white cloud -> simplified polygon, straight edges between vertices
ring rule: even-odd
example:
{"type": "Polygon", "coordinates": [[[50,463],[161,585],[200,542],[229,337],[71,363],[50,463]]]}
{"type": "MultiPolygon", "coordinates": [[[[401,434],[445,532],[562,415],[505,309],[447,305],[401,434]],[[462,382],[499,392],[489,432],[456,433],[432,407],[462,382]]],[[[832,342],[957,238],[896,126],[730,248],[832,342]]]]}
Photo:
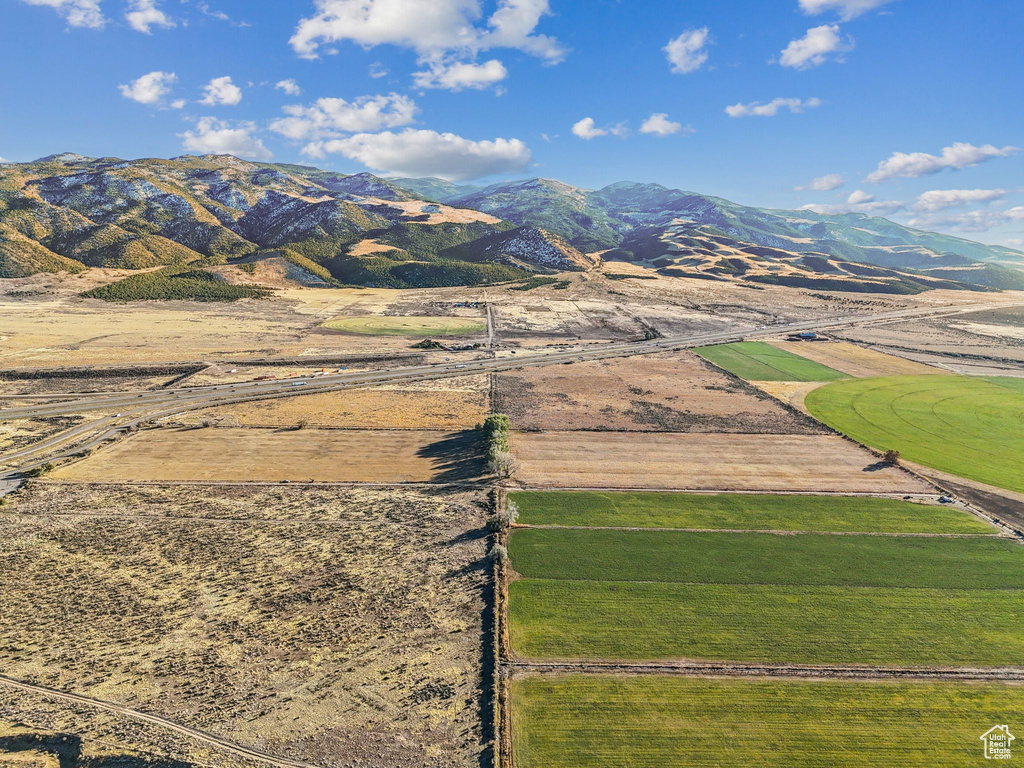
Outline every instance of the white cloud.
{"type": "Polygon", "coordinates": [[[844,21],[854,18],[864,13],[892,2],[894,0],[799,0],[800,6],[804,13],[810,15],[817,15],[827,11],[836,11],[844,21]]]}
{"type": "Polygon", "coordinates": [[[364,96],[350,102],[340,98],[320,98],[308,106],[290,105],[283,108],[288,117],[278,118],[270,123],[270,129],[294,140],[306,140],[338,137],[340,133],[375,131],[385,128],[391,128],[412,124],[418,109],[414,101],[406,96],[393,93],[386,95],[364,96]]]}
{"type": "Polygon", "coordinates": [[[839,25],[823,25],[808,30],[803,38],[791,41],[787,47],[783,50],[779,61],[782,66],[803,70],[822,65],[832,57],[838,61],[842,60],[841,55],[854,47],[852,38],[842,39],[839,25]]]}
{"type": "Polygon", "coordinates": [[[199,103],[210,106],[223,105],[233,106],[239,104],[243,95],[240,88],[234,85],[230,75],[211,79],[208,84],[203,87],[204,96],[199,103]]]}
{"type": "Polygon", "coordinates": [[[643,122],[640,128],[640,133],[651,134],[655,134],[659,136],[666,136],[678,133],[681,131],[688,134],[695,132],[693,128],[689,126],[685,127],[679,122],[669,121],[667,113],[654,113],[643,122]]]}
{"type": "Polygon", "coordinates": [[[566,52],[554,38],[533,33],[541,18],[550,12],[548,0],[500,0],[498,7],[482,27],[478,22],[482,16],[481,0],[315,0],[316,14],[300,21],[290,41],[295,53],[306,58],[318,57],[322,45],[350,41],[367,48],[383,44],[392,44],[414,49],[426,60],[435,60],[447,53],[456,52],[472,58],[477,52],[500,47],[520,50],[554,63],[563,59],[566,52]]]}
{"type": "Polygon", "coordinates": [[[202,154],[229,154],[248,159],[261,160],[271,160],[273,155],[254,134],[256,127],[252,122],[240,122],[233,126],[229,123],[212,117],[203,117],[198,120],[195,130],[187,131],[178,137],[183,139],[183,146],[185,150],[202,154]]]}
{"type": "Polygon", "coordinates": [[[936,216],[923,216],[912,219],[908,222],[909,226],[924,229],[948,228],[960,232],[984,232],[997,227],[1024,221],[1024,205],[1004,210],[976,210],[963,213],[947,214],[936,216]]]}
{"type": "Polygon", "coordinates": [[[21,0],[29,5],[51,7],[66,20],[71,27],[99,28],[105,26],[106,20],[102,13],[99,0],[21,0]]]}
{"type": "MultiPolygon", "coordinates": [[[[153,71],[138,78],[127,84],[118,85],[122,97],[151,106],[163,105],[165,97],[171,93],[173,83],[177,80],[176,74],[172,72],[153,71]]],[[[184,106],[184,102],[174,101],[170,106],[176,109],[184,106]]]]}
{"type": "Polygon", "coordinates": [[[664,49],[671,66],[671,72],[679,74],[688,74],[701,68],[707,61],[709,57],[706,48],[709,41],[710,33],[707,27],[687,30],[675,38],[671,39],[664,49]]]}
{"type": "Polygon", "coordinates": [[[504,79],[508,74],[506,67],[496,58],[481,64],[461,62],[447,64],[440,61],[430,63],[428,70],[413,73],[414,82],[417,87],[433,89],[437,88],[458,91],[465,89],[484,89],[504,79]]]}
{"type": "Polygon", "coordinates": [[[1004,241],[1004,244],[1010,247],[1018,249],[1024,247],[1024,238],[1009,238],[1004,241]]]}
{"type": "Polygon", "coordinates": [[[183,109],[187,103],[185,99],[176,99],[169,104],[172,109],[183,109]]]}
{"type": "Polygon", "coordinates": [[[274,86],[276,90],[280,90],[290,96],[297,96],[301,94],[302,90],[298,85],[294,79],[288,78],[290,79],[281,80],[274,86]]]}
{"type": "Polygon", "coordinates": [[[777,98],[766,104],[754,102],[748,104],[740,103],[727,107],[724,111],[731,117],[736,118],[752,116],[767,117],[775,117],[781,109],[787,109],[793,113],[800,113],[807,109],[819,107],[822,102],[817,98],[811,98],[804,100],[796,98],[777,98]]]}
{"type": "Polygon", "coordinates": [[[464,181],[499,174],[522,172],[531,161],[531,152],[521,140],[499,138],[492,141],[473,141],[454,134],[408,128],[401,132],[361,133],[345,138],[314,144],[307,148],[309,154],[316,155],[326,153],[340,154],[375,170],[403,176],[434,176],[453,181],[464,181]]]}
{"type": "Polygon", "coordinates": [[[860,190],[855,190],[848,198],[847,203],[853,206],[871,203],[875,201],[875,196],[860,190]]]}
{"type": "Polygon", "coordinates": [[[135,30],[149,35],[153,26],[168,28],[176,26],[176,23],[157,7],[157,0],[130,0],[125,16],[127,23],[135,30]]]}
{"type": "Polygon", "coordinates": [[[837,214],[858,213],[872,215],[886,215],[896,212],[905,208],[905,203],[898,201],[876,201],[874,196],[860,190],[857,190],[850,195],[844,204],[810,204],[802,206],[799,210],[808,210],[816,213],[833,215],[837,214]]]}
{"type": "Polygon", "coordinates": [[[829,174],[815,179],[805,185],[796,187],[794,191],[832,191],[841,188],[846,182],[840,174],[829,174]]]}
{"type": "Polygon", "coordinates": [[[920,152],[914,153],[896,152],[888,159],[880,163],[877,170],[871,173],[866,179],[872,183],[900,177],[905,178],[917,178],[938,173],[945,169],[960,169],[978,164],[994,158],[1006,157],[1020,150],[1015,147],[1009,146],[998,148],[992,145],[977,147],[969,143],[958,142],[942,150],[942,154],[938,156],[920,152]]]}
{"type": "Polygon", "coordinates": [[[374,79],[385,77],[389,74],[389,70],[383,66],[380,62],[374,62],[370,67],[369,72],[369,76],[374,79]]]}
{"type": "Polygon", "coordinates": [[[988,190],[984,189],[975,189],[973,190],[931,190],[920,195],[913,209],[923,212],[936,212],[951,207],[995,201],[1005,197],[1007,191],[1003,189],[988,190]]]}
{"type": "Polygon", "coordinates": [[[572,133],[580,138],[587,140],[608,135],[609,130],[595,127],[595,122],[593,118],[588,117],[580,120],[572,126],[572,133]]]}

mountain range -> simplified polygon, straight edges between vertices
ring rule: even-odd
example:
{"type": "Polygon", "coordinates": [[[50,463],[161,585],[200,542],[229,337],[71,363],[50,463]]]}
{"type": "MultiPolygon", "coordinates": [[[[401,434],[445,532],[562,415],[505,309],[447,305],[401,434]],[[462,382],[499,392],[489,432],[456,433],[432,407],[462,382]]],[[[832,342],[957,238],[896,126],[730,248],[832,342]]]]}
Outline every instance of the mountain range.
{"type": "Polygon", "coordinates": [[[715,197],[649,184],[622,182],[591,191],[546,178],[481,186],[458,185],[439,179],[385,179],[366,173],[347,175],[306,166],[249,162],[230,156],[185,156],[168,160],[93,159],[65,152],[28,163],[0,165],[0,277],[23,277],[42,272],[81,271],[89,267],[211,269],[283,258],[315,280],[337,284],[398,287],[466,285],[523,280],[537,273],[595,269],[603,263],[628,262],[667,276],[855,291],[914,293],[934,288],[1024,289],[1024,253],[946,235],[918,231],[878,217],[852,213],[836,215],[746,207],[715,197]]]}

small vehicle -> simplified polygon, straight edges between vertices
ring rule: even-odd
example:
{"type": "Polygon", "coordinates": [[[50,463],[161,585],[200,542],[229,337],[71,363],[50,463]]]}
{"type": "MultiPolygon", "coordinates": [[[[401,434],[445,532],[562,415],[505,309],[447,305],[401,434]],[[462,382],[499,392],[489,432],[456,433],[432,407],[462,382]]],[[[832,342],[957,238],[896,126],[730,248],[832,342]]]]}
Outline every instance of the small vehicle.
{"type": "Polygon", "coordinates": [[[306,386],[307,382],[293,382],[290,386],[295,387],[306,386]]]}
{"type": "Polygon", "coordinates": [[[943,504],[949,504],[954,503],[954,499],[948,496],[944,496],[940,497],[939,502],[943,504]]]}
{"type": "Polygon", "coordinates": [[[466,365],[464,364],[456,364],[454,367],[457,369],[462,369],[466,368],[466,365]]]}
{"type": "Polygon", "coordinates": [[[122,417],[122,413],[116,413],[115,416],[115,418],[119,418],[122,417]]]}

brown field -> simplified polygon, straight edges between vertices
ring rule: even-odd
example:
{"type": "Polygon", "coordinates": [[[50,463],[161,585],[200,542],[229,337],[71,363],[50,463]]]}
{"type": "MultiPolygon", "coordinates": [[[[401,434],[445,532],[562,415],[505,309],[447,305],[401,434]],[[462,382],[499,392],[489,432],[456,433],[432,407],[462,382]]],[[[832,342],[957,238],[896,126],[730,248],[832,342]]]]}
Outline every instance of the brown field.
{"type": "MultiPolygon", "coordinates": [[[[82,416],[57,416],[32,419],[24,419],[5,421],[0,421],[0,454],[16,451],[27,447],[34,443],[83,423],[87,419],[82,416]]],[[[12,402],[7,404],[13,406],[22,404],[12,402]]]]}
{"type": "Polygon", "coordinates": [[[805,413],[808,413],[804,403],[807,394],[820,386],[824,386],[828,382],[783,382],[759,381],[754,384],[757,388],[805,413]]]}
{"type": "Polygon", "coordinates": [[[211,419],[216,424],[236,426],[294,426],[304,419],[311,426],[358,428],[454,430],[471,428],[483,421],[487,412],[488,394],[486,377],[476,377],[472,381],[467,377],[463,386],[440,388],[445,382],[432,382],[433,388],[401,389],[381,388],[352,390],[239,404],[189,413],[175,418],[176,423],[199,424],[211,419]]]}
{"type": "Polygon", "coordinates": [[[899,357],[845,342],[830,343],[814,342],[780,342],[771,342],[776,347],[855,377],[872,377],[877,376],[943,374],[943,370],[899,357]]]}
{"type": "Polygon", "coordinates": [[[512,446],[522,465],[515,478],[527,486],[732,490],[854,492],[896,493],[928,492],[928,487],[903,471],[878,465],[871,454],[837,436],[821,435],[637,434],[607,432],[515,433],[512,446]]]}
{"type": "Polygon", "coordinates": [[[819,424],[784,409],[750,385],[720,372],[690,352],[574,364],[547,368],[533,368],[496,376],[494,409],[509,414],[514,428],[564,430],[631,430],[685,432],[816,434],[823,431],[819,424]]]}
{"type": "MultiPolygon", "coordinates": [[[[482,750],[481,705],[482,616],[486,583],[483,497],[479,495],[286,488],[183,488],[110,489],[116,504],[109,505],[107,488],[41,483],[18,495],[0,518],[0,667],[10,677],[129,706],[268,752],[330,766],[478,766],[482,750]],[[199,517],[209,505],[219,517],[199,517]],[[196,516],[181,516],[183,505],[196,516]]],[[[10,694],[0,685],[0,733],[15,718],[27,726],[61,728],[89,742],[92,737],[136,747],[129,735],[162,736],[153,725],[126,727],[121,741],[109,715],[75,718],[29,694],[10,694]]]]}
{"type": "Polygon", "coordinates": [[[482,449],[477,432],[232,428],[202,427],[150,429],[99,451],[88,458],[59,469],[53,476],[60,480],[94,482],[146,481],[155,482],[266,482],[293,481],[380,483],[429,482],[462,482],[476,480],[482,475],[482,449]]]}

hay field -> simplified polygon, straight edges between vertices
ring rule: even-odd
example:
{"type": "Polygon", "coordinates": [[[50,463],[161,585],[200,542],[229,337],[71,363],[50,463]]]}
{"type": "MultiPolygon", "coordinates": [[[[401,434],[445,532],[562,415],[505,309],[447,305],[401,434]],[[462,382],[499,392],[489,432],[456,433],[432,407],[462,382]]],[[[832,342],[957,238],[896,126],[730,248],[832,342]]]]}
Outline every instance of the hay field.
{"type": "Polygon", "coordinates": [[[1024,723],[1024,689],[1010,685],[906,682],[816,682],[765,680],[708,680],[665,676],[627,677],[587,675],[529,677],[512,681],[514,755],[517,768],[635,768],[753,766],[764,768],[887,768],[958,768],[984,762],[979,736],[993,723],[1024,723]]]}
{"type": "Polygon", "coordinates": [[[1024,379],[1006,378],[976,378],[960,376],[921,376],[917,377],[887,377],[840,382],[811,392],[806,399],[807,408],[819,419],[859,441],[883,450],[897,449],[910,461],[1001,488],[1024,493],[1024,379]]]}
{"type": "Polygon", "coordinates": [[[837,436],[826,435],[637,434],[593,432],[514,433],[511,447],[523,465],[515,477],[526,486],[626,489],[645,488],[659,489],[895,493],[928,493],[930,488],[900,470],[878,465],[870,454],[837,436]]]}
{"type": "MultiPolygon", "coordinates": [[[[118,502],[110,506],[106,489],[62,484],[40,484],[17,496],[0,518],[0,614],[0,664],[9,676],[131,706],[273,753],[326,765],[386,765],[398,768],[477,767],[481,754],[480,655],[485,581],[482,497],[472,494],[346,491],[342,493],[291,488],[179,488],[113,489],[118,502]],[[215,518],[197,517],[208,507],[218,511],[215,518]],[[180,515],[182,501],[194,517],[180,515]]],[[[15,709],[23,719],[65,727],[78,737],[113,739],[110,717],[69,717],[35,704],[20,707],[0,686],[0,723],[15,709]]]]}
{"type": "Polygon", "coordinates": [[[407,336],[428,338],[435,336],[465,336],[482,332],[487,327],[483,321],[462,317],[449,317],[431,316],[417,317],[395,316],[358,316],[334,318],[323,323],[322,327],[331,330],[354,334],[382,336],[407,336]]]}
{"type": "Polygon", "coordinates": [[[730,344],[702,347],[695,350],[698,354],[739,377],[749,381],[832,381],[847,378],[846,374],[764,342],[740,342],[730,344]]]}
{"type": "Polygon", "coordinates": [[[236,482],[265,482],[294,481],[389,483],[418,482],[460,482],[476,480],[482,475],[482,452],[477,432],[228,428],[211,427],[207,428],[168,428],[145,431],[99,451],[86,459],[60,469],[52,476],[65,481],[236,482]]]}
{"type": "Polygon", "coordinates": [[[944,370],[846,342],[780,342],[770,342],[775,347],[854,377],[870,377],[879,376],[944,374],[944,370]]]}
{"type": "Polygon", "coordinates": [[[565,430],[630,430],[687,432],[813,434],[822,432],[819,425],[784,409],[752,387],[722,374],[692,353],[683,353],[584,363],[546,368],[531,368],[495,377],[494,409],[509,414],[514,428],[565,430]]]}

